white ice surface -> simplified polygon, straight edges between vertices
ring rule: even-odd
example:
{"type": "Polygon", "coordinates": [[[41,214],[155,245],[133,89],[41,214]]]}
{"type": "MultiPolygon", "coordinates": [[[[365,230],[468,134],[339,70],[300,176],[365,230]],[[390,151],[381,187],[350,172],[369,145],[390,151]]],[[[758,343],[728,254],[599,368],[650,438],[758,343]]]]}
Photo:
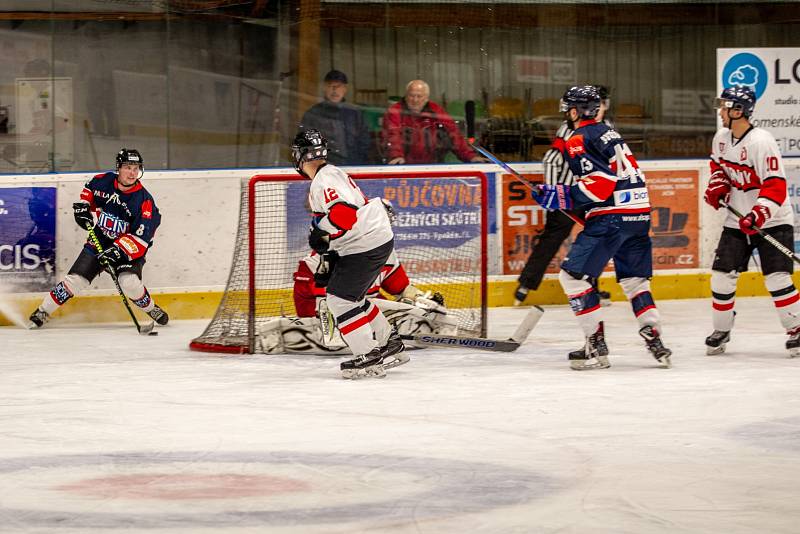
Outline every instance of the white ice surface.
{"type": "MultiPolygon", "coordinates": [[[[566,353],[580,345],[580,334],[568,307],[550,307],[526,344],[513,354],[447,349],[415,351],[410,364],[390,371],[386,380],[343,381],[338,375],[339,358],[291,356],[219,356],[189,352],[188,341],[201,332],[206,322],[174,322],[155,337],[139,337],[130,325],[47,328],[37,331],[0,327],[0,532],[85,533],[351,532],[454,533],[797,533],[800,527],[800,360],[787,359],[782,331],[769,298],[738,298],[738,321],[726,356],[705,357],[703,339],[711,331],[709,300],[660,301],[667,344],[674,350],[674,369],[660,369],[645,351],[628,304],[617,302],[605,310],[611,369],[579,373],[568,369],[566,353]]],[[[525,310],[501,309],[490,311],[492,336],[508,336],[525,310]]]]}

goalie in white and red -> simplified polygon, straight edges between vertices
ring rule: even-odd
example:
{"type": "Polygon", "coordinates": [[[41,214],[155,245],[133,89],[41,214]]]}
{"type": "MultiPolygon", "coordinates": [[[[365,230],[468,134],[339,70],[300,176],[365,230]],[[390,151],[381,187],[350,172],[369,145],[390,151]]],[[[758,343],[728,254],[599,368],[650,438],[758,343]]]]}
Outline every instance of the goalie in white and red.
{"type": "Polygon", "coordinates": [[[309,235],[309,246],[320,254],[334,250],[338,255],[337,266],[332,272],[326,288],[326,303],[344,340],[356,357],[340,364],[343,378],[385,377],[384,359],[391,356],[397,357],[404,352],[403,342],[374,303],[366,299],[366,292],[372,285],[394,249],[394,236],[384,204],[380,198],[367,198],[349,175],[333,165],[327,163],[327,149],[326,140],[319,131],[311,129],[297,133],[292,146],[293,161],[297,172],[311,180],[308,200],[314,215],[309,235]]]}
{"type": "MultiPolygon", "coordinates": [[[[301,260],[294,275],[293,297],[297,317],[276,317],[259,328],[262,349],[267,353],[333,354],[351,354],[336,325],[330,323],[326,297],[326,288],[337,254],[329,252],[321,255],[313,251],[301,260]]],[[[411,283],[395,252],[393,252],[366,295],[387,319],[394,330],[402,336],[412,336],[424,334],[456,334],[458,330],[457,318],[449,317],[442,294],[430,291],[423,292],[411,283]],[[392,296],[395,300],[385,298],[384,294],[392,296]]],[[[400,364],[396,359],[383,362],[385,370],[400,364]]]]}

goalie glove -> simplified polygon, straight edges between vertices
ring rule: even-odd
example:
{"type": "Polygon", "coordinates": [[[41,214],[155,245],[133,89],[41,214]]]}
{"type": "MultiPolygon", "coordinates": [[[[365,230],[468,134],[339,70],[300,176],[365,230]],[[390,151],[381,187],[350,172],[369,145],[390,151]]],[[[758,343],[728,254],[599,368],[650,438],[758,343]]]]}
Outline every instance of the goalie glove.
{"type": "Polygon", "coordinates": [[[424,310],[443,314],[447,313],[443,297],[439,292],[426,291],[426,292],[416,297],[414,301],[414,305],[424,310]]]}

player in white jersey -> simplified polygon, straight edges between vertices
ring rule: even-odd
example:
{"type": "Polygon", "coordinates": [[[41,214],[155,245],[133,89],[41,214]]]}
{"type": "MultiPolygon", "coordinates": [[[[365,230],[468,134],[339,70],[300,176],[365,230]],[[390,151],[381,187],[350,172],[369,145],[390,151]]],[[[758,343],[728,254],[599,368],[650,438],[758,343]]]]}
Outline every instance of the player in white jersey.
{"type": "Polygon", "coordinates": [[[790,250],[794,249],[793,213],[787,194],[786,176],[777,143],[768,131],[753,126],[749,120],[755,107],[756,97],[752,89],[746,86],[734,86],[723,90],[717,104],[723,125],[713,139],[710,165],[712,174],[704,196],[705,201],[715,209],[724,208],[726,203],[745,215],[740,219],[729,210],[716,251],[711,275],[713,332],[706,340],[707,354],[714,355],[724,353],[734,321],[734,304],[737,281],[740,273],[747,270],[750,257],[754,250],[758,251],[761,269],[781,322],[789,337],[785,345],[792,357],[800,354],[800,296],[791,278],[793,267],[792,260],[758,235],[756,228],[760,228],[790,250]]]}
{"type": "Polygon", "coordinates": [[[336,252],[338,259],[326,287],[327,305],[346,343],[356,357],[341,364],[342,376],[346,378],[385,377],[384,358],[403,354],[404,347],[401,339],[391,328],[387,320],[374,304],[364,297],[394,249],[394,236],[386,209],[380,198],[368,199],[348,174],[326,161],[327,153],[326,140],[318,130],[310,129],[297,133],[292,146],[294,165],[300,174],[312,180],[308,198],[310,207],[314,214],[309,236],[309,244],[317,253],[336,252]]]}

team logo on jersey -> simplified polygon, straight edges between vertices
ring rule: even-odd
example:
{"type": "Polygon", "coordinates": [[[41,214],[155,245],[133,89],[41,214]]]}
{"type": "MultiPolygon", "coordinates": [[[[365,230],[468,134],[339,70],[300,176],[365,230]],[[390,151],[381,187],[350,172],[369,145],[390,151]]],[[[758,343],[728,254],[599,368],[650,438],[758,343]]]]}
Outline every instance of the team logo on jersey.
{"type": "Polygon", "coordinates": [[[148,199],[143,202],[141,208],[141,214],[142,218],[147,219],[152,219],[152,201],[148,199]]]}
{"type": "Polygon", "coordinates": [[[740,161],[746,161],[747,159],[747,148],[745,147],[743,147],[740,154],[740,161]]]}
{"type": "Polygon", "coordinates": [[[735,85],[743,85],[751,87],[756,94],[757,99],[761,97],[765,90],[768,82],[768,73],[764,63],[759,57],[752,53],[744,52],[735,55],[728,59],[723,68],[722,73],[722,87],[726,88],[735,85]]]}
{"type": "Polygon", "coordinates": [[[107,235],[112,238],[116,238],[118,235],[126,233],[129,225],[127,221],[122,220],[107,212],[102,211],[98,217],[98,225],[103,231],[107,235]]]}
{"type": "Polygon", "coordinates": [[[567,147],[568,153],[570,157],[574,157],[585,152],[583,142],[583,135],[577,134],[579,135],[573,135],[567,142],[567,147]]]}
{"type": "Polygon", "coordinates": [[[724,142],[720,142],[719,145],[719,150],[720,152],[724,152],[725,148],[725,144],[724,142]]]}

